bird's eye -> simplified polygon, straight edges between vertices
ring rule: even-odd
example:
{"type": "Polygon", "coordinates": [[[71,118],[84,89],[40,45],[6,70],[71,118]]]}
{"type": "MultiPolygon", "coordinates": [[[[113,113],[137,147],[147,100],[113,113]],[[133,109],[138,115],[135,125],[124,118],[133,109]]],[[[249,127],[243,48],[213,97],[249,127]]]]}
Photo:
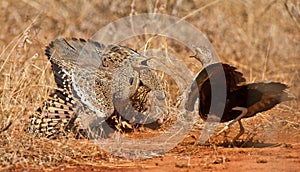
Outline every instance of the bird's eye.
{"type": "Polygon", "coordinates": [[[130,77],[129,80],[130,85],[132,85],[134,80],[134,78],[132,77],[130,77]]]}
{"type": "Polygon", "coordinates": [[[148,66],[147,62],[148,60],[148,59],[143,61],[142,60],[141,65],[148,66]]]}

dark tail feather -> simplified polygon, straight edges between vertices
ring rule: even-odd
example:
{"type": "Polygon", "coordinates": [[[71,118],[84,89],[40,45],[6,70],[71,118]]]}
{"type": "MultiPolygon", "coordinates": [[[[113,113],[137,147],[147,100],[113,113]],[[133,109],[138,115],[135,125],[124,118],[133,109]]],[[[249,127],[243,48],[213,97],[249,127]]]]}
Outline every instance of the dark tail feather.
{"type": "Polygon", "coordinates": [[[248,113],[247,117],[249,117],[253,116],[257,113],[261,112],[266,111],[274,107],[278,104],[284,101],[287,101],[292,99],[285,90],[288,88],[287,85],[277,82],[257,82],[259,83],[255,83],[247,84],[242,86],[232,94],[236,96],[237,104],[240,104],[240,101],[244,101],[239,99],[239,97],[243,97],[246,98],[246,103],[245,101],[244,107],[248,107],[248,113]]]}
{"type": "Polygon", "coordinates": [[[254,89],[266,95],[271,95],[275,97],[276,97],[280,104],[280,102],[292,100],[292,97],[289,96],[287,92],[284,91],[288,88],[288,86],[282,83],[278,82],[259,82],[257,83],[253,83],[248,85],[248,89],[254,89]]]}

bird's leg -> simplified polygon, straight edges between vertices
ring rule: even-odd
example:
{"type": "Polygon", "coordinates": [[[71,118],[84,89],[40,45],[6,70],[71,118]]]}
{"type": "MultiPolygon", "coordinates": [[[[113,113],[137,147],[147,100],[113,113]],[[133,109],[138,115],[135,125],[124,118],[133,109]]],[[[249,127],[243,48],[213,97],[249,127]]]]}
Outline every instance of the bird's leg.
{"type": "MultiPolygon", "coordinates": [[[[232,109],[235,110],[243,111],[242,112],[238,117],[227,124],[222,130],[217,133],[217,135],[219,135],[231,127],[235,122],[239,121],[248,113],[248,109],[243,107],[236,107],[232,109]]],[[[241,123],[240,126],[242,126],[241,123]]]]}
{"type": "Polygon", "coordinates": [[[240,132],[238,133],[239,134],[234,137],[232,143],[233,141],[233,145],[239,137],[244,134],[245,129],[244,128],[241,121],[242,120],[238,120],[238,122],[240,126],[240,132]]]}

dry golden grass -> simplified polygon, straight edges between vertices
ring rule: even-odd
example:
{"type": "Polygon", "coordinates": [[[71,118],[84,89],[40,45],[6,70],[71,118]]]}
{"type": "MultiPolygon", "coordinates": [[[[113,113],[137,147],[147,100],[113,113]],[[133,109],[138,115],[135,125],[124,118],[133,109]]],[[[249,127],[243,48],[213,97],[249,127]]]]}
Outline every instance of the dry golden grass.
{"type": "MultiPolygon", "coordinates": [[[[66,166],[81,165],[108,166],[111,161],[122,161],[106,154],[90,142],[64,138],[57,140],[37,139],[25,134],[24,130],[27,119],[37,108],[55,86],[49,63],[44,55],[45,46],[57,37],[76,37],[89,38],[103,26],[119,18],[134,14],[149,12],[158,12],[184,18],[189,22],[196,26],[208,36],[214,47],[223,61],[238,67],[245,75],[249,82],[267,80],[280,81],[290,86],[289,92],[297,99],[278,106],[273,110],[255,118],[270,127],[261,132],[273,132],[271,136],[276,137],[277,132],[285,132],[293,138],[299,138],[300,111],[299,113],[300,85],[300,5],[298,0],[279,0],[271,1],[267,0],[245,1],[240,0],[216,1],[211,6],[203,7],[212,2],[207,0],[199,1],[161,0],[153,1],[149,0],[145,2],[141,1],[119,0],[114,1],[104,0],[100,3],[96,1],[81,1],[71,2],[66,0],[56,1],[42,1],[33,0],[13,1],[0,1],[0,54],[0,170],[28,167],[35,167],[48,169],[62,165],[66,166]]],[[[169,46],[184,59],[191,55],[193,52],[169,46]]],[[[193,65],[197,62],[187,58],[187,64],[195,72],[201,68],[193,65]]],[[[142,39],[140,43],[145,44],[147,40],[142,39]]],[[[133,47],[138,49],[142,47],[133,47]]]]}

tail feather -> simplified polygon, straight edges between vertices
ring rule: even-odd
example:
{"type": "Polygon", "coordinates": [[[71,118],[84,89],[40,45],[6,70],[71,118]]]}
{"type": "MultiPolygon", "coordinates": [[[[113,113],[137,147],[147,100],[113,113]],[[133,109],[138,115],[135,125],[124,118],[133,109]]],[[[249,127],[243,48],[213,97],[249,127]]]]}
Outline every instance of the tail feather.
{"type": "MultiPolygon", "coordinates": [[[[45,101],[43,106],[39,108],[31,117],[30,115],[30,120],[28,124],[27,132],[36,136],[40,137],[55,138],[64,135],[72,130],[73,131],[77,130],[79,124],[75,124],[75,120],[76,118],[74,108],[75,104],[66,95],[62,94],[60,90],[55,90],[49,97],[47,101],[45,101]]],[[[73,133],[79,134],[77,131],[73,133]]]]}
{"type": "Polygon", "coordinates": [[[285,91],[288,87],[285,84],[277,82],[257,82],[259,83],[254,83],[241,86],[247,89],[247,99],[248,115],[245,117],[249,117],[253,116],[257,113],[261,112],[266,111],[274,107],[281,102],[291,100],[291,99],[285,91]]]}
{"type": "Polygon", "coordinates": [[[265,95],[271,95],[275,96],[278,101],[280,102],[292,100],[291,96],[290,98],[287,92],[284,91],[289,87],[287,85],[279,82],[257,82],[259,83],[255,83],[249,84],[247,85],[248,89],[254,89],[264,94],[265,95]]]}

